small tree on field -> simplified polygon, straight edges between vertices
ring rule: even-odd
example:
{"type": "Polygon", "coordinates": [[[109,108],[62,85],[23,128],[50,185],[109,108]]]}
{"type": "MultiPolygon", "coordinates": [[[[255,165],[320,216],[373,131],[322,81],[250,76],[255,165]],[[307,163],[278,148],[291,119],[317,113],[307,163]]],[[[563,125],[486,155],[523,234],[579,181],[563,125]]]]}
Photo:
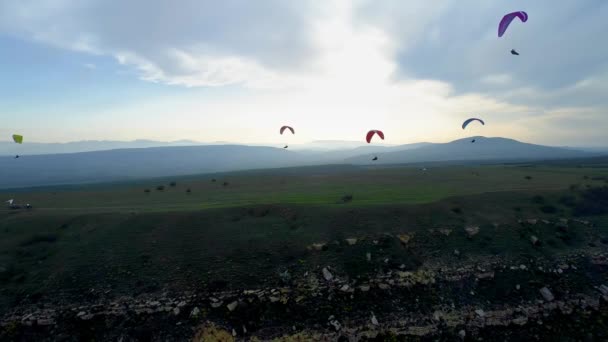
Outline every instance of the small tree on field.
{"type": "Polygon", "coordinates": [[[175,187],[176,186],[176,182],[174,181],[169,184],[171,187],[175,187]]]}

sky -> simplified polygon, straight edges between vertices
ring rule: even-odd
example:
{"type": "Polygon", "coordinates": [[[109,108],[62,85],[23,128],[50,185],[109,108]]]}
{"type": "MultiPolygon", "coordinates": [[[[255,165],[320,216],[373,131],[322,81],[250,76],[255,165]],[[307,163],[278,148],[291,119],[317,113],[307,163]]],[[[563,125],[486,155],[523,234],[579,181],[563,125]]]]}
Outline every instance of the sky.
{"type": "Polygon", "coordinates": [[[146,139],[169,141],[186,139],[207,142],[221,141],[270,144],[299,143],[315,140],[363,140],[368,129],[383,129],[387,143],[444,142],[473,135],[500,136],[536,143],[564,146],[608,146],[608,44],[604,43],[608,25],[608,2],[600,0],[479,1],[475,0],[327,0],[323,1],[243,0],[130,0],[0,0],[0,140],[7,140],[13,132],[23,134],[28,141],[63,142],[82,140],[123,140],[146,139]],[[524,9],[530,17],[526,24],[515,20],[501,39],[497,37],[498,22],[505,13],[524,9]],[[459,125],[468,117],[482,117],[487,125],[472,125],[464,132],[459,125]],[[296,136],[279,136],[278,131],[283,124],[296,128],[296,136]],[[515,48],[521,56],[509,54],[515,48]]]}

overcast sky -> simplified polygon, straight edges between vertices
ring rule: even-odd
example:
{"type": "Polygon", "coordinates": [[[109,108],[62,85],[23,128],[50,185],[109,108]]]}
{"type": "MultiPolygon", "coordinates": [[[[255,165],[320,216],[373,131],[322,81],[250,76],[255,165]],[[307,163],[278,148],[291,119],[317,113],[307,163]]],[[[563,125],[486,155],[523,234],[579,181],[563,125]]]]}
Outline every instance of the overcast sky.
{"type": "Polygon", "coordinates": [[[0,140],[7,140],[12,133],[22,133],[28,141],[53,142],[100,139],[113,140],[137,139],[219,141],[278,144],[288,140],[295,143],[313,140],[363,140],[367,129],[382,129],[389,144],[425,141],[441,142],[473,135],[499,136],[552,145],[608,145],[608,46],[605,35],[608,30],[608,1],[594,0],[479,1],[475,0],[371,0],[367,1],[201,0],[0,0],[0,140]],[[497,38],[497,23],[505,13],[524,9],[529,15],[528,23],[514,21],[503,38],[497,38]],[[460,128],[461,121],[472,116],[484,118],[487,126],[471,125],[468,132],[460,128]],[[296,137],[279,137],[278,128],[285,123],[296,127],[296,137]],[[510,55],[509,50],[516,49],[521,56],[510,55]]]}

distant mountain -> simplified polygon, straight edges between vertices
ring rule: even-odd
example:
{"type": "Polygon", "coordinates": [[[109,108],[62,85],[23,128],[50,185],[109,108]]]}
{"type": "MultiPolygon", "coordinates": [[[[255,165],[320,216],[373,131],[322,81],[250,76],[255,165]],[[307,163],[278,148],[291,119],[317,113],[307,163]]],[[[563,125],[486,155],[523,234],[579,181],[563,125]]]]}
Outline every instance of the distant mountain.
{"type": "MultiPolygon", "coordinates": [[[[515,140],[503,138],[472,137],[445,143],[428,145],[413,149],[382,153],[372,153],[378,156],[377,164],[393,164],[446,161],[503,160],[544,160],[593,156],[593,153],[570,149],[544,146],[520,142],[515,140]]],[[[372,152],[368,154],[347,158],[346,162],[357,164],[370,164],[372,152]]]]}
{"type": "MultiPolygon", "coordinates": [[[[473,137],[440,144],[430,143],[421,143],[393,146],[383,146],[369,145],[332,151],[296,150],[259,146],[227,145],[177,146],[120,149],[101,151],[57,154],[23,155],[18,160],[12,156],[0,157],[0,189],[49,185],[88,183],[115,181],[241,170],[331,164],[353,164],[357,165],[400,164],[428,162],[509,161],[546,160],[570,158],[584,158],[601,154],[562,148],[544,146],[524,143],[509,139],[498,138],[473,137]],[[378,161],[372,162],[373,156],[378,156],[378,161]],[[471,143],[471,139],[476,139],[476,143],[471,143]]],[[[157,142],[138,141],[139,146],[157,142]]]]}
{"type": "Polygon", "coordinates": [[[194,174],[247,169],[268,168],[308,165],[313,163],[312,159],[307,158],[293,152],[277,148],[234,145],[161,147],[129,149],[48,155],[29,155],[16,159],[12,157],[0,157],[0,188],[25,187],[47,185],[87,183],[194,174]]]}
{"type": "Polygon", "coordinates": [[[119,141],[97,140],[81,141],[62,143],[46,143],[28,142],[21,145],[6,141],[0,142],[0,156],[13,156],[19,154],[27,155],[46,154],[72,153],[107,150],[131,148],[141,148],[171,146],[180,146],[201,145],[200,142],[189,140],[183,140],[167,142],[140,139],[132,141],[119,141]]]}

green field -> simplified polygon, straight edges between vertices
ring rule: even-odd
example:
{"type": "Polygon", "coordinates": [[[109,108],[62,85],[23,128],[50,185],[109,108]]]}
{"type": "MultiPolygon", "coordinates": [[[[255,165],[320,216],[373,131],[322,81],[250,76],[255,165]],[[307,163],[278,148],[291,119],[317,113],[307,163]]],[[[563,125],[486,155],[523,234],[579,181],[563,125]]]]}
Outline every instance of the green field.
{"type": "Polygon", "coordinates": [[[608,168],[590,168],[518,165],[510,166],[447,167],[430,168],[426,171],[411,167],[379,168],[360,168],[344,166],[299,168],[276,171],[257,171],[221,174],[197,177],[184,177],[131,184],[61,187],[23,191],[3,191],[4,198],[14,198],[23,203],[32,203],[38,211],[50,211],[57,212],[62,210],[103,212],[138,211],[151,211],[164,212],[168,211],[236,207],[259,204],[287,204],[333,206],[338,205],[343,195],[350,194],[354,196],[353,206],[397,204],[417,204],[434,202],[448,197],[472,195],[493,192],[516,191],[547,191],[568,189],[572,184],[602,185],[608,177],[608,168]],[[164,191],[155,190],[158,185],[164,185],[164,191]],[[175,188],[168,184],[172,181],[176,182],[175,188]],[[149,189],[151,193],[145,193],[144,189],[149,189]],[[226,181],[228,186],[221,185],[226,181]]]}
{"type": "MultiPolygon", "coordinates": [[[[570,209],[558,203],[559,198],[588,187],[604,185],[608,169],[555,166],[509,166],[440,167],[423,171],[412,167],[382,168],[328,167],[248,172],[159,180],[139,183],[52,188],[3,193],[5,197],[34,204],[32,211],[0,211],[0,260],[3,288],[0,294],[4,308],[31,296],[48,298],[59,292],[77,295],[90,288],[103,288],[119,293],[151,291],[167,287],[181,289],[221,281],[233,286],[252,285],[278,281],[277,273],[282,269],[302,270],[326,264],[331,264],[358,274],[366,271],[359,264],[371,240],[380,238],[385,234],[417,234],[413,247],[405,252],[396,242],[388,242],[382,253],[412,267],[426,259],[457,248],[472,255],[531,252],[550,255],[564,247],[562,241],[555,241],[542,251],[534,250],[526,243],[520,243],[522,232],[515,232],[517,218],[568,216],[570,209]],[[364,241],[350,249],[338,245],[327,253],[311,253],[306,247],[317,242],[343,241],[347,237],[356,237],[364,241]],[[483,228],[475,243],[469,242],[461,229],[467,224],[479,225],[483,228]],[[432,228],[450,228],[455,232],[447,238],[428,233],[432,228]],[[548,203],[557,208],[555,213],[544,213],[540,208],[548,203]],[[344,194],[353,194],[353,202],[341,203],[344,194]],[[543,195],[542,204],[531,200],[536,195],[543,195]],[[164,191],[155,190],[156,185],[165,185],[164,191]]],[[[544,240],[550,234],[541,229],[534,233],[544,240]]],[[[577,244],[576,238],[568,243],[577,244]]]]}

